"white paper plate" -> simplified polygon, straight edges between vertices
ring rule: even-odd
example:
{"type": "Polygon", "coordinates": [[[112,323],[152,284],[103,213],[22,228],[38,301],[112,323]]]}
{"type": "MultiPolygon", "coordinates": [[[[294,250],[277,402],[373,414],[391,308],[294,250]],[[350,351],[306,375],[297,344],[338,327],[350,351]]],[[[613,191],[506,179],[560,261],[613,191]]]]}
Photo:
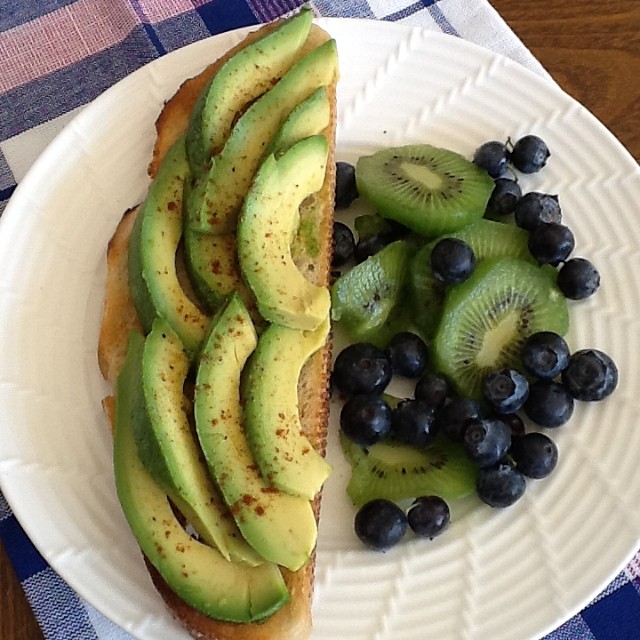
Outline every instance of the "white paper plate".
{"type": "MultiPolygon", "coordinates": [[[[620,368],[620,386],[612,398],[597,406],[578,406],[570,424],[556,431],[561,460],[553,478],[531,483],[525,497],[510,509],[496,512],[473,501],[454,506],[454,521],[447,534],[431,542],[409,541],[384,555],[363,551],[352,533],[353,512],[345,496],[346,470],[333,437],[328,452],[337,468],[325,491],[319,543],[314,640],[380,640],[533,638],[547,632],[584,606],[623,566],[638,544],[640,529],[640,444],[637,359],[640,316],[640,225],[636,219],[640,193],[640,169],[619,143],[582,107],[552,85],[510,61],[458,39],[386,23],[329,19],[321,22],[337,39],[340,53],[338,156],[346,161],[388,145],[426,141],[470,155],[483,140],[537,132],[554,152],[543,173],[521,180],[527,190],[540,189],[560,194],[566,220],[575,230],[579,254],[591,257],[601,270],[603,286],[593,299],[574,305],[571,347],[596,346],[613,355],[620,368]]],[[[183,80],[240,39],[245,30],[194,44],[150,64],[110,89],[79,115],[40,158],[15,193],[0,222],[0,480],[4,494],[32,540],[52,566],[92,605],[136,637],[152,640],[186,638],[167,613],[151,585],[117,501],[112,479],[110,435],[99,402],[108,391],[97,369],[96,348],[101,312],[107,243],[123,211],[143,197],[156,117],[163,102],[183,80]]]]}

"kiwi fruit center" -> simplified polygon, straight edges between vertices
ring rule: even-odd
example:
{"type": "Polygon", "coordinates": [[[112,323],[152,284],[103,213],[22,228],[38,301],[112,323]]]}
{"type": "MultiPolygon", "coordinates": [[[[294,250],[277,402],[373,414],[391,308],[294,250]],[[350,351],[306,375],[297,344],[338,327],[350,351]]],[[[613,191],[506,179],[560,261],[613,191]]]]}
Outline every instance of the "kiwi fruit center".
{"type": "MultiPolygon", "coordinates": [[[[444,182],[444,176],[435,172],[425,165],[401,161],[399,165],[398,182],[400,182],[403,173],[410,182],[415,182],[421,185],[430,191],[443,191],[443,196],[446,197],[444,182]]],[[[419,192],[418,186],[413,186],[414,192],[419,192]]],[[[462,181],[463,177],[458,179],[462,181]]]]}
{"type": "Polygon", "coordinates": [[[495,365],[496,359],[496,354],[504,356],[503,352],[505,345],[508,349],[512,344],[515,348],[514,339],[518,333],[518,328],[520,324],[520,314],[511,309],[506,315],[491,328],[489,328],[484,336],[480,349],[475,356],[475,360],[478,367],[483,368],[489,368],[495,365]]]}

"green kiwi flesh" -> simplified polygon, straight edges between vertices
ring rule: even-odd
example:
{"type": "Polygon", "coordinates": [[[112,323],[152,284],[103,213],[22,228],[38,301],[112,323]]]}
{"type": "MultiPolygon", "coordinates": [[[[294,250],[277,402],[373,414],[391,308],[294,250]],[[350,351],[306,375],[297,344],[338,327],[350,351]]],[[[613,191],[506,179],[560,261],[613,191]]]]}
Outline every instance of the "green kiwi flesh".
{"type": "Polygon", "coordinates": [[[367,341],[382,346],[406,321],[403,314],[397,310],[397,303],[405,291],[409,260],[415,249],[410,243],[400,240],[388,245],[381,250],[339,277],[334,283],[331,290],[332,306],[331,311],[332,319],[339,322],[353,341],[367,341]]]}
{"type": "Polygon", "coordinates": [[[361,156],[356,165],[356,182],[359,194],[371,202],[382,216],[395,220],[416,232],[431,238],[457,230],[483,217],[494,183],[487,173],[458,153],[428,145],[417,144],[385,149],[368,156],[361,156]]]}
{"type": "Polygon", "coordinates": [[[354,225],[359,242],[375,236],[383,236],[391,234],[393,230],[391,223],[386,219],[376,214],[365,214],[354,218],[354,225]]]}
{"type": "Polygon", "coordinates": [[[432,366],[446,376],[461,395],[480,399],[482,379],[490,371],[506,366],[521,367],[519,352],[523,340],[533,333],[545,330],[564,335],[570,326],[566,299],[555,284],[556,270],[546,269],[514,257],[501,257],[481,261],[469,279],[462,283],[451,287],[446,294],[441,320],[431,345],[432,366]]]}
{"type": "Polygon", "coordinates": [[[351,466],[351,476],[347,488],[347,492],[353,503],[358,507],[375,498],[383,498],[393,501],[400,501],[427,495],[440,495],[444,500],[452,501],[470,494],[475,490],[477,466],[469,460],[461,446],[442,437],[437,438],[434,443],[424,448],[417,448],[391,441],[384,441],[366,448],[360,447],[341,435],[341,444],[346,457],[351,466]]]}
{"type": "MultiPolygon", "coordinates": [[[[409,269],[408,287],[415,314],[414,320],[421,333],[429,338],[433,336],[439,324],[446,290],[446,286],[433,276],[430,265],[430,254],[438,238],[421,248],[412,258],[409,269]]],[[[465,241],[472,249],[477,261],[492,258],[511,256],[534,263],[535,262],[528,249],[528,233],[519,227],[489,220],[484,218],[458,231],[443,235],[465,241]]]]}

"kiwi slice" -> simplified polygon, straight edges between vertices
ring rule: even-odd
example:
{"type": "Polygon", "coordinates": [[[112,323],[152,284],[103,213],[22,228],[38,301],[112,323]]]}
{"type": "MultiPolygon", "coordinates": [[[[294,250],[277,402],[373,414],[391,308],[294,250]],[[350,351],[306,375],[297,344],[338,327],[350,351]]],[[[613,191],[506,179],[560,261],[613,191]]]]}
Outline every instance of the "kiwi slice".
{"type": "Polygon", "coordinates": [[[409,266],[408,287],[411,303],[415,310],[415,320],[416,324],[428,338],[432,338],[439,324],[447,288],[445,284],[434,277],[430,266],[430,257],[434,243],[430,243],[416,253],[409,266]]]}
{"type": "Polygon", "coordinates": [[[521,367],[519,352],[523,340],[535,332],[546,330],[564,335],[569,327],[568,307],[565,298],[555,284],[556,272],[514,257],[484,259],[479,263],[471,277],[466,281],[449,289],[446,295],[440,324],[431,345],[431,354],[434,368],[447,376],[461,395],[481,399],[481,380],[489,372],[505,366],[521,367]]]}
{"type": "Polygon", "coordinates": [[[377,498],[385,498],[392,501],[399,501],[427,495],[440,495],[444,500],[452,501],[470,494],[475,490],[477,467],[466,455],[460,445],[452,442],[443,437],[438,437],[434,443],[422,449],[398,443],[390,440],[381,442],[366,448],[360,447],[341,435],[341,442],[344,453],[351,466],[351,477],[347,487],[347,492],[355,506],[360,506],[370,500],[377,498]]]}
{"type": "Polygon", "coordinates": [[[495,183],[485,171],[455,152],[428,145],[408,145],[400,147],[385,149],[359,159],[356,165],[356,182],[359,193],[371,202],[382,216],[392,219],[425,236],[432,237],[458,230],[482,217],[495,183]]]}
{"type": "MultiPolygon", "coordinates": [[[[409,298],[414,306],[416,324],[424,335],[431,338],[435,332],[440,321],[446,290],[446,286],[433,276],[430,265],[430,253],[438,238],[420,249],[411,260],[408,280],[409,298]]],[[[446,237],[453,237],[465,241],[472,249],[478,262],[484,259],[510,256],[536,263],[527,248],[528,236],[527,231],[514,226],[489,220],[484,218],[456,232],[446,234],[446,237]]]]}
{"type": "Polygon", "coordinates": [[[331,312],[333,320],[339,322],[352,340],[372,342],[383,348],[395,332],[408,321],[405,313],[396,304],[405,291],[409,261],[415,250],[413,244],[399,240],[388,245],[378,252],[339,277],[331,288],[332,307],[331,312]]]}
{"type": "Polygon", "coordinates": [[[463,240],[471,246],[478,260],[489,258],[494,258],[510,256],[536,264],[535,260],[528,250],[528,233],[523,229],[512,225],[486,219],[482,219],[456,232],[446,235],[463,240]]]}

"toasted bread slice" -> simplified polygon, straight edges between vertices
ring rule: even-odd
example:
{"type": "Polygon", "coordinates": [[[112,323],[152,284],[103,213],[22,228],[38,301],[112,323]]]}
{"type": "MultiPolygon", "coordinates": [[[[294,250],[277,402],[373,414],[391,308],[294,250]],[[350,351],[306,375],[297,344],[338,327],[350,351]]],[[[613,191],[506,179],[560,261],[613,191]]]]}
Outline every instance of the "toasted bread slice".
{"type": "MultiPolygon", "coordinates": [[[[279,611],[263,622],[246,624],[224,622],[207,617],[180,600],[151,565],[147,565],[154,584],[174,617],[181,622],[193,637],[205,640],[302,640],[310,638],[315,555],[308,563],[296,572],[282,570],[290,593],[290,601],[279,611]]],[[[127,336],[130,330],[141,330],[129,292],[127,275],[128,241],[137,212],[135,208],[126,212],[109,244],[107,256],[108,272],[105,293],[104,311],[99,343],[99,363],[103,377],[113,385],[123,364],[127,346],[127,336]]],[[[335,182],[335,138],[336,116],[335,83],[328,88],[332,106],[332,118],[324,133],[331,144],[324,184],[321,190],[305,201],[300,210],[300,221],[310,221],[306,228],[316,228],[318,251],[312,256],[300,254],[294,256],[296,263],[312,282],[320,286],[329,286],[332,245],[333,209],[335,182]]],[[[156,123],[157,137],[149,170],[150,177],[154,177],[167,150],[187,128],[191,112],[200,92],[211,77],[233,53],[274,27],[276,22],[250,33],[247,38],[195,77],[184,82],[173,97],[165,104],[156,123]]],[[[328,386],[330,362],[330,342],[304,365],[299,382],[298,397],[303,431],[312,444],[324,454],[326,447],[328,415],[328,386]]],[[[328,34],[314,24],[304,48],[306,52],[328,39],[328,34]]],[[[112,422],[114,399],[109,397],[104,400],[104,410],[112,422]]],[[[316,518],[319,514],[320,499],[319,495],[314,502],[316,518]]]]}

